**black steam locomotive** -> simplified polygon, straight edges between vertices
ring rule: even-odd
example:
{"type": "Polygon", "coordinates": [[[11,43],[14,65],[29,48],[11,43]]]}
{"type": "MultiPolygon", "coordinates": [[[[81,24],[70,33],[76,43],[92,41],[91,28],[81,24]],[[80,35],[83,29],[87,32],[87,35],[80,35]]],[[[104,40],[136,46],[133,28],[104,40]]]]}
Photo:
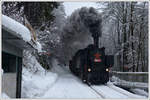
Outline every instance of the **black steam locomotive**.
{"type": "Polygon", "coordinates": [[[81,20],[87,29],[89,29],[89,31],[91,34],[93,38],[94,44],[89,45],[89,46],[84,49],[81,49],[76,52],[69,64],[70,69],[72,73],[73,73],[82,79],[83,82],[90,84],[104,84],[108,82],[109,80],[109,68],[113,66],[114,60],[114,59],[113,55],[105,55],[105,47],[99,48],[99,36],[100,38],[102,33],[101,30],[102,25],[101,27],[102,18],[100,17],[98,12],[93,8],[89,8],[88,11],[85,11],[84,7],[79,13],[81,20]]]}
{"type": "Polygon", "coordinates": [[[113,61],[114,59],[112,55],[105,55],[105,49],[104,47],[100,48],[98,48],[94,45],[89,45],[87,48],[78,50],[74,56],[73,56],[72,60],[70,60],[69,66],[72,73],[73,73],[80,78],[81,78],[84,83],[93,84],[104,84],[108,82],[109,80],[109,68],[112,67],[114,62],[113,61]]]}

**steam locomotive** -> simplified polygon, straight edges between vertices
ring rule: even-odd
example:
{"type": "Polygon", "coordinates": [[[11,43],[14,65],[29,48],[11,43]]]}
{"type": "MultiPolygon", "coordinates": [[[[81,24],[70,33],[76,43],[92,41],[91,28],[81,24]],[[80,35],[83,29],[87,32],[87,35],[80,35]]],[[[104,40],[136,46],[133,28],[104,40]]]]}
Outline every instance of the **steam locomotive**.
{"type": "Polygon", "coordinates": [[[102,34],[101,30],[102,28],[101,21],[102,23],[102,18],[100,17],[98,12],[93,8],[89,8],[88,11],[86,11],[83,9],[80,10],[82,11],[78,14],[81,16],[81,20],[87,29],[89,29],[89,31],[91,34],[93,38],[94,43],[87,46],[86,48],[78,50],[69,62],[69,67],[72,73],[73,73],[77,76],[81,78],[83,82],[90,84],[104,84],[108,82],[109,80],[109,68],[113,66],[114,62],[114,56],[112,55],[105,55],[105,48],[103,47],[99,48],[99,36],[100,38],[102,34]]]}
{"type": "Polygon", "coordinates": [[[81,49],[76,52],[72,59],[69,63],[69,67],[72,73],[79,77],[83,82],[91,85],[94,84],[104,84],[108,82],[109,80],[109,68],[113,66],[114,62],[114,58],[113,55],[105,55],[105,49],[104,47],[100,48],[96,47],[97,46],[90,44],[92,45],[90,45],[84,49],[81,49]]]}

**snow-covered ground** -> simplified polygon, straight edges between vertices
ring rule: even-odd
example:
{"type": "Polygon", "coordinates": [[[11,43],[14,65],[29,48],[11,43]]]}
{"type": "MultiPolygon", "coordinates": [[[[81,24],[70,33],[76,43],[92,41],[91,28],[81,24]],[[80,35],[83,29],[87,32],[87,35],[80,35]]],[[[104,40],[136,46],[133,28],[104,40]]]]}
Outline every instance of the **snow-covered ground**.
{"type": "Polygon", "coordinates": [[[22,98],[39,98],[43,95],[44,95],[47,90],[54,84],[57,78],[57,74],[52,72],[48,72],[45,70],[43,68],[38,62],[35,57],[30,54],[29,53],[27,61],[23,63],[26,63],[26,68],[25,66],[23,67],[22,78],[22,98]]]}
{"type": "Polygon", "coordinates": [[[58,75],[58,77],[56,83],[50,88],[49,89],[46,94],[41,97],[44,98],[99,98],[101,97],[97,94],[87,86],[88,85],[82,84],[82,83],[79,79],[70,73],[67,68],[65,69],[64,67],[64,69],[57,65],[57,61],[55,59],[53,66],[55,66],[52,70],[52,71],[57,73],[58,75]]]}
{"type": "MultiPolygon", "coordinates": [[[[135,88],[131,90],[133,93],[138,93],[139,94],[138,92],[135,92],[135,90],[137,90],[138,89],[139,92],[140,90],[146,93],[146,91],[148,91],[149,84],[148,83],[143,83],[143,82],[130,82],[130,81],[122,80],[122,79],[120,79],[117,77],[116,76],[112,76],[110,80],[111,80],[111,82],[113,82],[113,84],[117,85],[117,86],[124,86],[124,87],[128,87],[128,88],[135,88]],[[134,89],[136,89],[134,90],[134,89]],[[145,90],[147,90],[145,91],[145,90]],[[133,90],[133,91],[132,90],[133,90]]],[[[148,93],[144,95],[147,95],[148,93]]],[[[148,97],[148,96],[147,97],[148,97]]]]}
{"type": "Polygon", "coordinates": [[[148,93],[142,89],[131,89],[129,90],[136,94],[148,97],[148,93]]]}
{"type": "MultiPolygon", "coordinates": [[[[38,64],[35,66],[39,68],[37,69],[41,69],[43,70],[38,70],[39,72],[34,73],[29,71],[28,69],[24,67],[23,69],[22,94],[22,98],[63,98],[74,98],[78,99],[89,98],[95,99],[93,98],[146,98],[146,96],[144,96],[136,95],[120,88],[115,86],[111,83],[109,83],[106,85],[93,86],[91,87],[95,89],[95,91],[90,87],[87,85],[82,83],[80,79],[73,75],[71,73],[67,67],[66,66],[64,67],[58,65],[57,60],[54,60],[53,62],[53,66],[54,66],[51,71],[47,72],[38,64]],[[100,93],[101,95],[98,94],[100,93]],[[96,91],[98,92],[95,92],[96,91]]],[[[33,56],[34,60],[36,61],[36,60],[33,56]]],[[[38,63],[37,61],[36,63],[38,63]]]]}
{"type": "Polygon", "coordinates": [[[23,68],[24,76],[23,74],[22,89],[22,98],[39,98],[43,95],[44,95],[47,90],[55,83],[57,76],[57,74],[49,72],[46,73],[46,75],[42,75],[34,74],[30,73],[26,68],[23,68]]]}
{"type": "Polygon", "coordinates": [[[2,93],[1,95],[3,99],[10,99],[10,98],[6,93],[2,93]]]}

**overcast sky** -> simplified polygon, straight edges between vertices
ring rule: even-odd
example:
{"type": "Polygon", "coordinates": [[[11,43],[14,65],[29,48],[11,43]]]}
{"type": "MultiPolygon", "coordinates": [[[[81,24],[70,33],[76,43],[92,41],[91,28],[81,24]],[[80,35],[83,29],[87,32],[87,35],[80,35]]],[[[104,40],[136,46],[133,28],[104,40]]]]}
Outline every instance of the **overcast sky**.
{"type": "Polygon", "coordinates": [[[65,12],[67,16],[70,16],[73,11],[79,8],[84,7],[95,7],[96,9],[97,5],[96,2],[64,2],[65,12]]]}

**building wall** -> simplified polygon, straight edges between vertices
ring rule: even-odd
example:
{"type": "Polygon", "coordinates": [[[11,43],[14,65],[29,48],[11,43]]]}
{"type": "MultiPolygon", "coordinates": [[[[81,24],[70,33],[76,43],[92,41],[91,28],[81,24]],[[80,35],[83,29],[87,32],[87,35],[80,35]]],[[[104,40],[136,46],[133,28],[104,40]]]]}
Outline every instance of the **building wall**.
{"type": "MultiPolygon", "coordinates": [[[[2,92],[4,92],[11,98],[20,98],[21,96],[21,75],[22,73],[21,68],[22,70],[21,66],[22,68],[22,58],[21,58],[23,54],[23,48],[20,48],[12,44],[14,44],[13,40],[12,43],[11,42],[10,44],[11,40],[8,40],[2,39],[2,52],[3,52],[7,53],[16,57],[14,60],[8,62],[10,63],[7,65],[10,65],[13,69],[14,67],[13,72],[13,73],[6,73],[4,72],[3,76],[2,74],[2,92]],[[15,70],[18,72],[14,72],[15,70]],[[21,60],[19,60],[17,59],[21,59],[21,60]]],[[[6,64],[1,64],[4,65],[6,64]]],[[[6,66],[1,66],[4,67],[6,66]]],[[[2,60],[4,60],[3,58],[2,60]]],[[[12,72],[12,69],[11,70],[12,72]]]]}
{"type": "MultiPolygon", "coordinates": [[[[22,62],[23,50],[28,48],[28,46],[30,47],[30,45],[27,45],[28,43],[21,38],[17,33],[14,33],[14,31],[8,28],[3,27],[3,24],[2,27],[2,52],[3,58],[7,58],[5,59],[6,60],[2,59],[3,64],[2,65],[3,70],[4,68],[4,73],[2,77],[2,92],[4,92],[8,94],[11,98],[21,98],[21,88],[22,72],[22,62]],[[11,60],[13,59],[9,56],[14,56],[14,60],[11,60]],[[5,54],[9,54],[8,55],[4,55],[5,52],[5,54]]],[[[31,47],[32,49],[32,46],[31,47]]]]}
{"type": "Polygon", "coordinates": [[[22,50],[17,47],[16,47],[13,45],[5,41],[2,41],[2,51],[16,56],[21,57],[22,57],[22,51],[24,50],[22,50]]]}
{"type": "Polygon", "coordinates": [[[4,73],[2,76],[2,92],[6,93],[9,97],[14,98],[16,98],[16,81],[17,77],[16,79],[16,73],[4,73]]]}

